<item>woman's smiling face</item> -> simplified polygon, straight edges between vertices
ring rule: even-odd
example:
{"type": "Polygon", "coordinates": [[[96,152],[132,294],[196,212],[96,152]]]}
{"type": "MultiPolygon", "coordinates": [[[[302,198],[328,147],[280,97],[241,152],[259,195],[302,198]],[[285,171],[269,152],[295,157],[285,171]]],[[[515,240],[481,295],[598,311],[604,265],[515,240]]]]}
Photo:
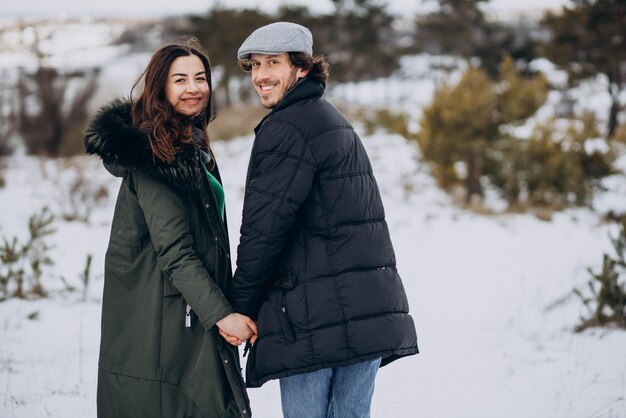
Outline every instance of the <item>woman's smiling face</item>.
{"type": "Polygon", "coordinates": [[[195,116],[201,113],[207,105],[209,94],[209,88],[206,70],[201,60],[195,55],[177,57],[171,64],[165,89],[166,98],[176,112],[186,116],[195,116]]]}

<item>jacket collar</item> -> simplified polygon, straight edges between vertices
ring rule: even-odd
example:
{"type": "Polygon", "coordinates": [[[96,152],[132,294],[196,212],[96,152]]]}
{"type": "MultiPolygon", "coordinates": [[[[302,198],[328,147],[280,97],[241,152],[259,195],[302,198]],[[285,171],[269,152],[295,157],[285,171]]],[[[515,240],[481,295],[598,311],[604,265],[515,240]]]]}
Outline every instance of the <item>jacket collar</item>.
{"type": "MultiPolygon", "coordinates": [[[[130,169],[141,171],[178,188],[191,189],[195,181],[195,162],[198,155],[198,146],[194,144],[185,144],[172,163],[168,164],[154,158],[148,140],[148,133],[131,125],[131,102],[126,100],[115,100],[100,109],[85,132],[84,142],[87,154],[97,154],[102,160],[105,166],[113,175],[122,176],[130,169]]],[[[194,138],[201,140],[204,131],[194,128],[194,138]]]]}
{"type": "Polygon", "coordinates": [[[324,94],[325,86],[321,81],[314,80],[309,77],[305,77],[299,79],[287,92],[280,102],[262,119],[255,129],[255,134],[266,120],[279,111],[288,107],[297,102],[308,99],[321,97],[324,94]]]}

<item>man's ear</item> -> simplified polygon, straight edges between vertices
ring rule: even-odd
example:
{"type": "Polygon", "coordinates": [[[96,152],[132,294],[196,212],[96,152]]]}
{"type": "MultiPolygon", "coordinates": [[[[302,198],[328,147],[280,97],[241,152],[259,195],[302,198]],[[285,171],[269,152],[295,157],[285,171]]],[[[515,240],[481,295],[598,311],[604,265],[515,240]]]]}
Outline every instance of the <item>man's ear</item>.
{"type": "Polygon", "coordinates": [[[309,70],[305,70],[300,68],[298,68],[297,74],[297,78],[303,78],[307,76],[309,72],[309,70]]]}

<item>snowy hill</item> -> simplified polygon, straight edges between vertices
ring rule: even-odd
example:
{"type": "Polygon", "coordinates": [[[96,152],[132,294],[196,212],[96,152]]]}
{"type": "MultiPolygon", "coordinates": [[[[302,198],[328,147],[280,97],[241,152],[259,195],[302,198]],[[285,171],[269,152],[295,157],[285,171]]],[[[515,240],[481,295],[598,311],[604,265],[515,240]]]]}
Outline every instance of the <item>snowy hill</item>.
{"type": "MultiPolygon", "coordinates": [[[[383,196],[394,245],[420,339],[421,354],[392,364],[380,371],[373,403],[373,417],[433,417],[452,418],[549,417],[553,418],[624,417],[625,410],[626,332],[599,330],[576,334],[571,331],[584,311],[580,302],[570,295],[573,287],[583,287],[588,279],[586,267],[598,268],[611,229],[601,224],[598,215],[583,209],[556,215],[551,223],[526,215],[483,217],[454,207],[447,196],[436,188],[426,169],[415,161],[416,146],[400,137],[381,134],[364,138],[383,196]]],[[[91,157],[79,158],[69,165],[23,157],[9,160],[6,188],[0,190],[3,205],[0,235],[24,234],[27,214],[46,204],[54,211],[61,185],[72,180],[75,167],[83,165],[93,186],[106,184],[111,193],[106,203],[93,212],[90,224],[57,222],[58,231],[53,237],[54,276],[62,275],[80,290],[80,276],[87,254],[95,256],[87,302],[80,302],[80,292],[67,292],[59,278],[47,277],[43,284],[54,293],[50,299],[29,301],[11,300],[0,303],[0,385],[5,393],[0,401],[0,417],[94,417],[100,305],[103,259],[118,180],[113,178],[91,157]]],[[[233,247],[237,241],[247,160],[252,137],[214,144],[224,176],[233,247]]],[[[276,417],[280,415],[279,392],[274,381],[258,390],[250,390],[255,417],[276,417]]]]}

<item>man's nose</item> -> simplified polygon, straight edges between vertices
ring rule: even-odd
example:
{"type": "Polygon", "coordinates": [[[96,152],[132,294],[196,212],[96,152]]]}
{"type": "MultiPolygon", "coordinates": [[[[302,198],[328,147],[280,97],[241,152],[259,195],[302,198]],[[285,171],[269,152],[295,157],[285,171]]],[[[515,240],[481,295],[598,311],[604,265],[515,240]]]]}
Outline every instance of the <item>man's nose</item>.
{"type": "Polygon", "coordinates": [[[264,80],[270,77],[270,73],[268,70],[268,67],[262,64],[258,66],[256,73],[256,78],[259,80],[264,80]]]}

